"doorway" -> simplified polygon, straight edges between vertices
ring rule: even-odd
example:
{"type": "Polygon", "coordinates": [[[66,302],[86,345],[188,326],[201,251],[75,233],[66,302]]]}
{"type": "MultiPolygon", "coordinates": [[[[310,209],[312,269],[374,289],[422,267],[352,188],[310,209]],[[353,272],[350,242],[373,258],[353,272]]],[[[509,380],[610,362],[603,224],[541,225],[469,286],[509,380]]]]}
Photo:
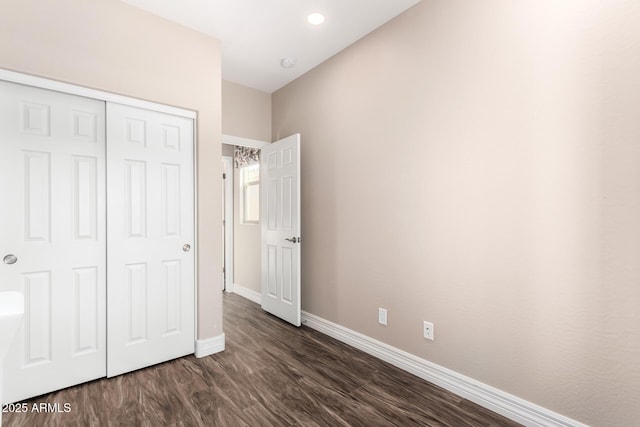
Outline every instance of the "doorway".
{"type": "MultiPolygon", "coordinates": [[[[295,134],[270,144],[260,143],[260,147],[233,144],[241,141],[228,141],[223,147],[223,154],[227,155],[232,150],[227,145],[235,145],[233,152],[233,202],[225,196],[225,214],[231,202],[234,206],[232,220],[227,215],[223,222],[225,237],[233,222],[233,266],[227,262],[231,257],[228,252],[223,259],[225,272],[233,269],[234,284],[227,289],[259,304],[267,311],[296,326],[300,326],[301,245],[300,134],[295,134]]],[[[228,177],[223,173],[223,181],[228,177]]],[[[225,251],[230,247],[225,243],[225,251]]]]}
{"type": "Polygon", "coordinates": [[[246,149],[260,149],[269,144],[268,142],[232,136],[223,135],[222,157],[224,198],[223,203],[223,251],[224,291],[236,293],[256,303],[261,304],[261,227],[259,219],[259,199],[256,195],[259,191],[259,175],[258,162],[243,163],[234,161],[234,153],[237,146],[246,149]]]}

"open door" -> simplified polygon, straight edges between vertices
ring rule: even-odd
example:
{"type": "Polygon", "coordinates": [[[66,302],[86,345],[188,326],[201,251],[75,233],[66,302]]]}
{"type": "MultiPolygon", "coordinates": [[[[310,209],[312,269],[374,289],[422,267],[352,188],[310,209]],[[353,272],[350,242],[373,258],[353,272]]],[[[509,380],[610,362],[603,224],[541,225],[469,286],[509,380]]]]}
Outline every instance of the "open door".
{"type": "Polygon", "coordinates": [[[260,173],[260,218],[262,233],[262,261],[261,265],[262,309],[296,326],[300,326],[300,276],[301,250],[300,197],[300,134],[296,134],[261,148],[260,173]]]}

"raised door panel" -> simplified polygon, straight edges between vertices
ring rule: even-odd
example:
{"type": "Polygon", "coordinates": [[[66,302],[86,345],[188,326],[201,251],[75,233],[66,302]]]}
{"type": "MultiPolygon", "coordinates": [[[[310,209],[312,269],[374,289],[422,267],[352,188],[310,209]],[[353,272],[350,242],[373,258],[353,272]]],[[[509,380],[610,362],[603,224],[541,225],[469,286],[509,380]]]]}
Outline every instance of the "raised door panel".
{"type": "Polygon", "coordinates": [[[124,160],[124,214],[126,223],[125,228],[126,238],[130,239],[146,237],[147,223],[147,169],[146,161],[134,160],[124,160]]]}
{"type": "Polygon", "coordinates": [[[144,342],[147,338],[147,317],[148,309],[147,288],[148,284],[147,275],[147,263],[139,263],[137,264],[130,264],[125,266],[126,273],[127,289],[125,304],[127,308],[126,318],[127,330],[128,334],[127,338],[126,345],[131,345],[144,342]]]}
{"type": "Polygon", "coordinates": [[[25,315],[24,319],[25,339],[25,346],[24,365],[31,365],[51,362],[52,348],[52,335],[53,331],[51,289],[51,271],[44,272],[33,272],[24,274],[25,315]]]}
{"type": "Polygon", "coordinates": [[[50,242],[51,220],[51,154],[46,152],[23,151],[24,159],[24,220],[25,242],[33,242],[37,241],[46,242],[50,242]]]}
{"type": "MultiPolygon", "coordinates": [[[[18,107],[21,114],[21,118],[20,122],[21,126],[21,133],[43,136],[50,136],[50,105],[33,102],[21,99],[18,107]]],[[[34,99],[32,96],[27,99],[34,99]]],[[[35,99],[38,99],[37,94],[35,99]]]]}
{"type": "Polygon", "coordinates": [[[281,301],[290,304],[293,302],[293,284],[294,276],[293,267],[294,261],[293,248],[287,247],[282,247],[282,257],[281,290],[281,301]]]}
{"type": "Polygon", "coordinates": [[[276,299],[279,298],[278,273],[278,257],[277,255],[278,251],[278,247],[275,245],[267,245],[266,257],[267,259],[266,263],[267,269],[266,275],[267,281],[266,289],[267,293],[267,297],[276,299]]]}
{"type": "Polygon", "coordinates": [[[90,111],[72,110],[72,135],[75,140],[91,143],[96,143],[98,140],[98,126],[99,120],[95,112],[90,111]]]}
{"type": "Polygon", "coordinates": [[[161,192],[161,232],[163,238],[170,238],[179,237],[181,228],[180,226],[181,214],[181,203],[182,199],[181,194],[180,178],[181,172],[179,164],[161,164],[161,192]]]}
{"type": "Polygon", "coordinates": [[[100,291],[99,270],[97,267],[87,267],[73,269],[74,275],[74,356],[79,356],[83,354],[99,351],[99,344],[101,332],[100,329],[104,324],[99,317],[99,313],[105,313],[100,307],[102,296],[99,292],[100,291]]]}
{"type": "Polygon", "coordinates": [[[182,297],[181,286],[181,260],[162,261],[162,288],[163,306],[166,311],[163,316],[165,321],[163,335],[175,334],[180,333],[182,320],[182,306],[181,301],[182,297]]]}
{"type": "Polygon", "coordinates": [[[73,223],[74,239],[79,240],[96,240],[98,237],[98,199],[99,195],[98,182],[98,158],[85,156],[73,156],[73,169],[72,173],[73,185],[73,223]]]}

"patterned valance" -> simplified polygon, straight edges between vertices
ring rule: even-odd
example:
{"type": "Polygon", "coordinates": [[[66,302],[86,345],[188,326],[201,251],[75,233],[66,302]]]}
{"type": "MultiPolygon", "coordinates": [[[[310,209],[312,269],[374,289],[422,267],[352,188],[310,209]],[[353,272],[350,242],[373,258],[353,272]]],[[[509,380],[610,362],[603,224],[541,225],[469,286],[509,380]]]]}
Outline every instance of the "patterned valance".
{"type": "Polygon", "coordinates": [[[234,163],[236,168],[254,163],[259,162],[260,158],[260,149],[240,146],[236,146],[234,152],[234,163]]]}

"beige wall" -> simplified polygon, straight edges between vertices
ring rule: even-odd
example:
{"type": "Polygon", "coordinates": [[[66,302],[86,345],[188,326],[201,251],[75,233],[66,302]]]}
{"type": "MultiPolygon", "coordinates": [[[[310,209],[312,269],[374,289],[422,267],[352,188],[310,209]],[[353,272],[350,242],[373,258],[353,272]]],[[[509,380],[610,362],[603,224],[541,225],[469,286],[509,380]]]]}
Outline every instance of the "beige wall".
{"type": "Polygon", "coordinates": [[[270,142],[271,140],[271,94],[231,82],[222,80],[222,134],[260,140],[270,142]]]}
{"type": "MultiPolygon", "coordinates": [[[[267,93],[227,81],[222,81],[222,128],[223,134],[237,136],[271,142],[271,95],[267,93]]],[[[239,205],[240,195],[239,188],[240,180],[238,169],[234,169],[234,283],[254,291],[261,292],[261,225],[247,224],[240,224],[239,205]]]]}
{"type": "Polygon", "coordinates": [[[197,142],[198,146],[198,212],[199,218],[198,241],[198,338],[203,339],[219,335],[222,331],[221,270],[220,227],[221,217],[220,198],[221,82],[220,73],[220,46],[218,41],[141,11],[116,0],[58,0],[52,3],[35,0],[16,0],[4,5],[0,14],[0,67],[111,92],[194,110],[198,112],[197,142]]]}
{"type": "Polygon", "coordinates": [[[222,144],[222,156],[233,157],[234,153],[234,145],[222,144]]]}
{"type": "Polygon", "coordinates": [[[330,60],[273,94],[273,140],[299,131],[302,135],[303,277],[303,309],[575,419],[596,426],[630,426],[638,423],[640,403],[640,25],[640,2],[565,0],[486,1],[424,0],[415,7],[330,60]],[[422,320],[435,322],[435,342],[422,339],[422,320]],[[377,325],[377,307],[388,308],[388,327],[377,325]]]}

